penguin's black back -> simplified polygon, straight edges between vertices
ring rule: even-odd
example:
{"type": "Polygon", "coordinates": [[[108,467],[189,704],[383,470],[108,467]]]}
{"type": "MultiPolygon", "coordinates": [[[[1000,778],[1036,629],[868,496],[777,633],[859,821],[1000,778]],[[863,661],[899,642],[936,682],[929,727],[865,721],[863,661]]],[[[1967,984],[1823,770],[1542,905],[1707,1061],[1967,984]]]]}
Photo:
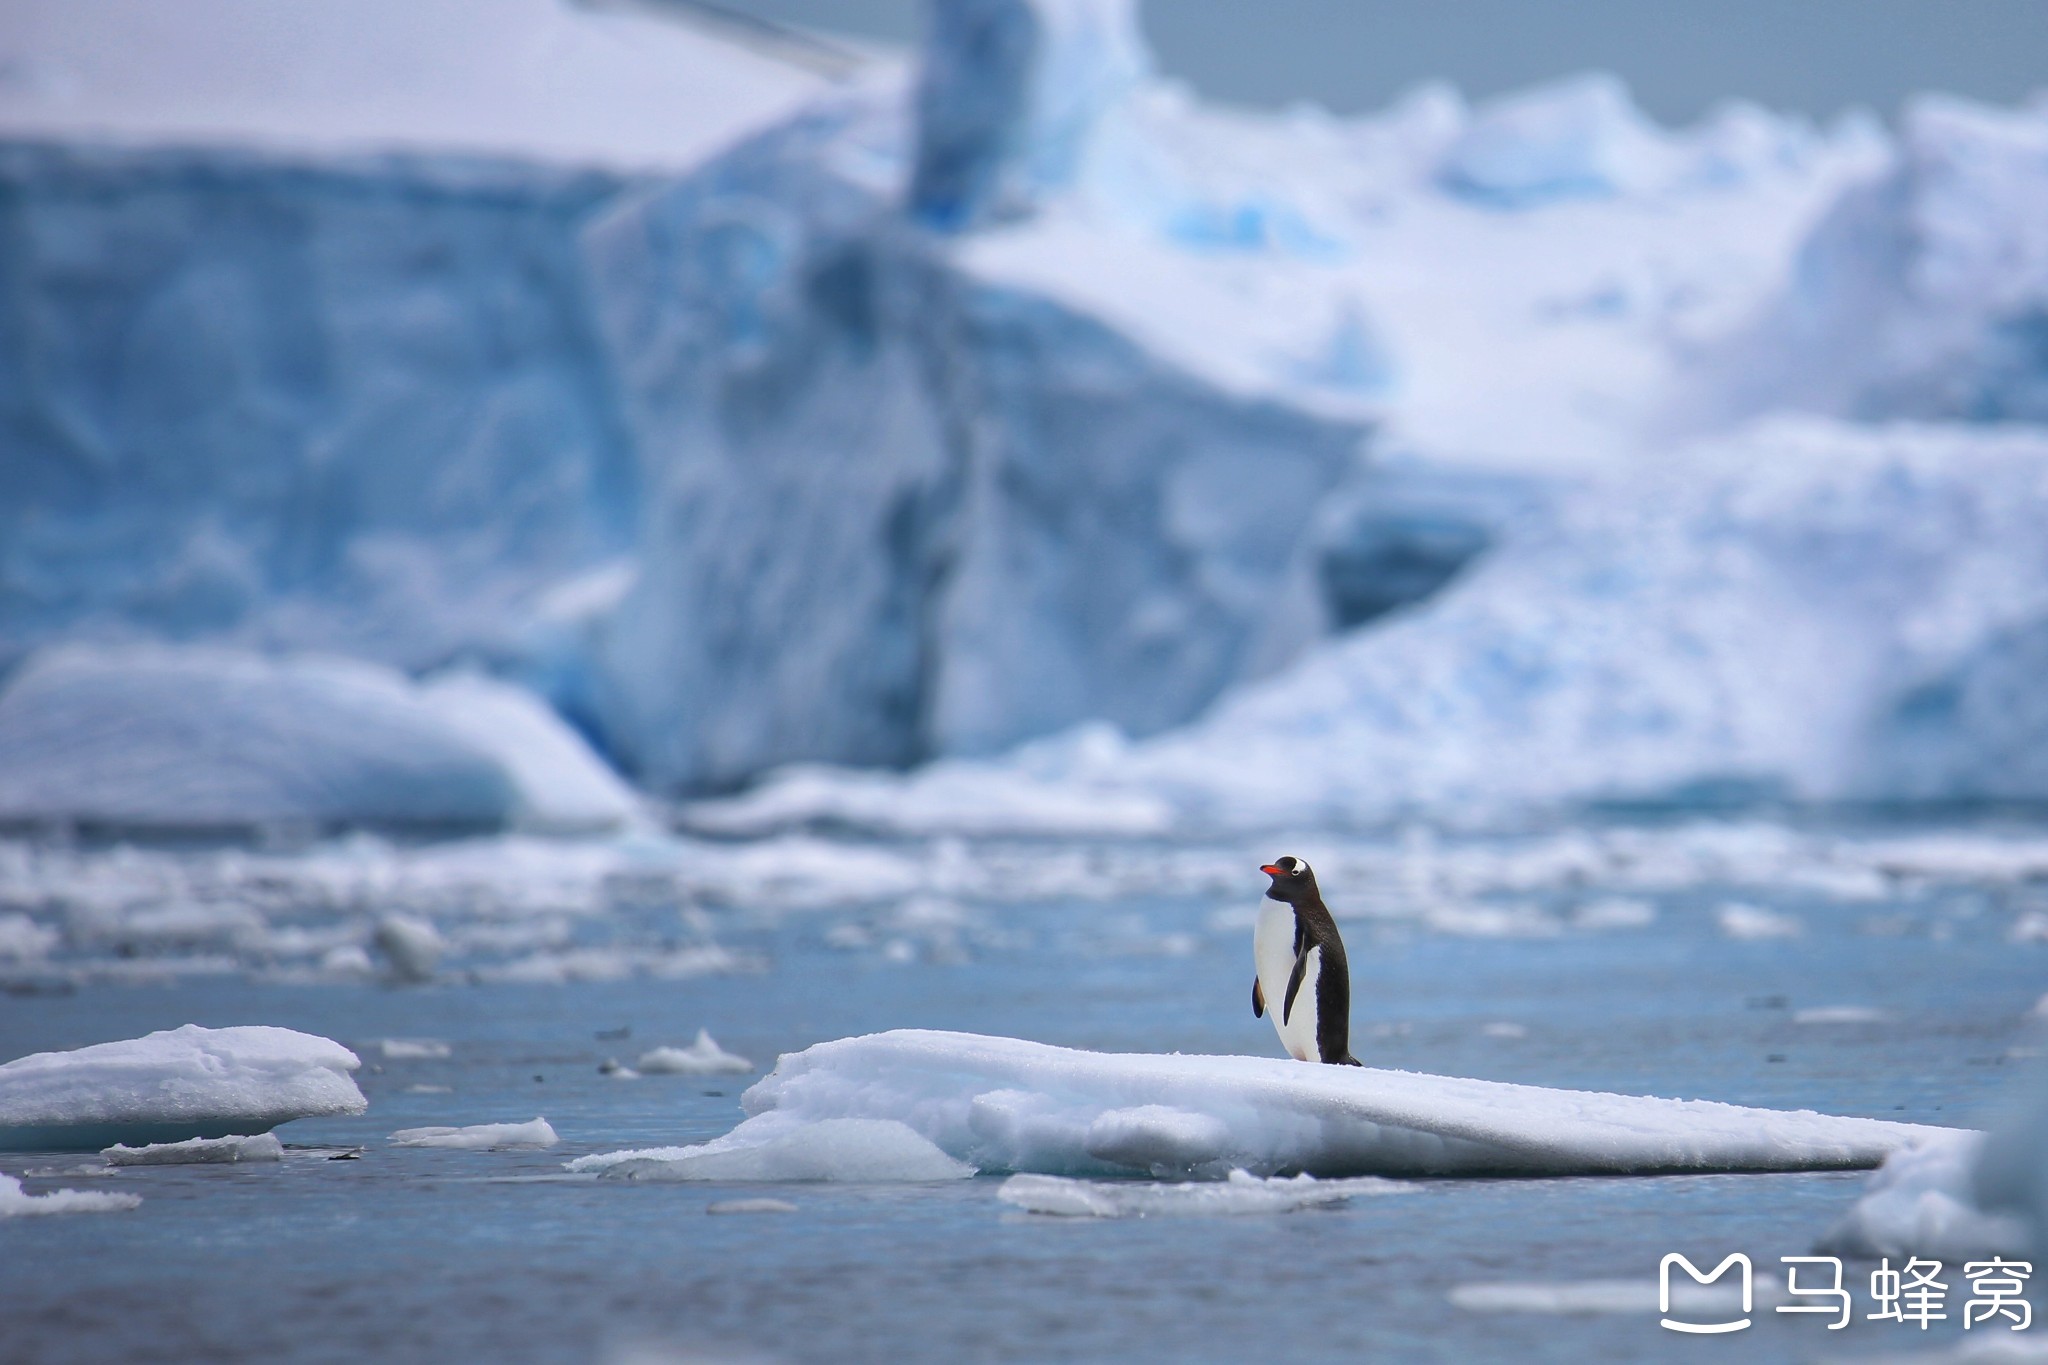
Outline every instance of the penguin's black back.
{"type": "Polygon", "coordinates": [[[1321,948],[1320,968],[1316,982],[1317,1042],[1319,1060],[1329,1064],[1362,1065],[1351,1055],[1348,1044],[1350,996],[1348,960],[1335,920],[1320,898],[1319,889],[1313,888],[1293,905],[1296,922],[1296,957],[1311,947],[1321,948]]]}

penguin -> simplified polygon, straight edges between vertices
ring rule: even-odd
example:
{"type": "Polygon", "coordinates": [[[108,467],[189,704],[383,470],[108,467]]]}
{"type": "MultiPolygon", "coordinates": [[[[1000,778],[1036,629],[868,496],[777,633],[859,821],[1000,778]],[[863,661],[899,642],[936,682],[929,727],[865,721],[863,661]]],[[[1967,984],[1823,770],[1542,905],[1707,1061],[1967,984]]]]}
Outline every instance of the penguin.
{"type": "Polygon", "coordinates": [[[1289,855],[1259,869],[1272,878],[1256,926],[1254,938],[1255,976],[1251,997],[1255,1018],[1270,1012],[1282,1044],[1295,1060],[1359,1066],[1348,1047],[1350,992],[1347,957],[1335,922],[1320,895],[1314,874],[1306,862],[1289,855]]]}

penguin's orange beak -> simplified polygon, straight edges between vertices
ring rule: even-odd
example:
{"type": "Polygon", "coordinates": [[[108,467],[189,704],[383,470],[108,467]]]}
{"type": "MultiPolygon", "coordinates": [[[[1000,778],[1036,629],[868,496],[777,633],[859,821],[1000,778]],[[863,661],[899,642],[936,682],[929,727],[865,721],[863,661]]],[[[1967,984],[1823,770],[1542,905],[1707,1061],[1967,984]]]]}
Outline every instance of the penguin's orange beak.
{"type": "Polygon", "coordinates": [[[1276,877],[1285,875],[1283,871],[1275,865],[1261,865],[1260,870],[1264,873],[1276,877]]]}

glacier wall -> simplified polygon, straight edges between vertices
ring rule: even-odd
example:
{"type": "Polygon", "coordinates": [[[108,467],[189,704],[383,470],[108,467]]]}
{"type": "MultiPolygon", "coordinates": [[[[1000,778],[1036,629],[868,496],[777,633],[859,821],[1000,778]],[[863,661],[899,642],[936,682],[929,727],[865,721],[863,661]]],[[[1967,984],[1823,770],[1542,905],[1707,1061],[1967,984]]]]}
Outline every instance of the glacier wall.
{"type": "Polygon", "coordinates": [[[611,177],[449,158],[392,158],[307,165],[225,152],[0,145],[0,432],[0,670],[40,643],[72,635],[198,638],[339,651],[416,670],[467,654],[491,660],[518,654],[530,598],[629,549],[639,485],[608,369],[585,305],[578,226],[619,185],[611,177]]]}
{"type": "Polygon", "coordinates": [[[604,635],[602,731],[662,785],[726,785],[779,763],[822,757],[894,765],[942,753],[987,752],[1092,716],[1147,734],[1188,719],[1232,682],[1274,666],[1324,629],[1308,549],[1313,510],[1355,470],[1366,424],[1217,392],[1084,311],[963,270],[950,243],[902,219],[909,130],[891,104],[854,101],[820,111],[727,156],[684,184],[622,203],[591,230],[594,281],[650,484],[640,582],[604,635]]]}

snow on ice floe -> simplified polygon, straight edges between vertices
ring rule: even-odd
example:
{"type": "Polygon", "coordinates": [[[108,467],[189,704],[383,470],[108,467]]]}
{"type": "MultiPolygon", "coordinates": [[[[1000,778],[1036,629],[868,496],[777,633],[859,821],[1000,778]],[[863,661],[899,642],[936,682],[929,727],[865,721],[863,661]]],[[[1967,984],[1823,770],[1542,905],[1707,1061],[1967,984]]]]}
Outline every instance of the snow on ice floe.
{"type": "Polygon", "coordinates": [[[20,1216],[51,1215],[64,1213],[121,1211],[135,1209],[142,1202],[139,1196],[123,1192],[60,1189],[41,1194],[28,1194],[19,1179],[0,1172],[0,1219],[20,1216]]]}
{"type": "Polygon", "coordinates": [[[967,1178],[975,1174],[975,1166],[953,1158],[914,1128],[891,1118],[831,1117],[769,1135],[736,1133],[696,1146],[628,1151],[580,1158],[568,1164],[570,1171],[598,1173],[606,1178],[642,1181],[925,1183],[967,1178]]]}
{"type": "Polygon", "coordinates": [[[457,1127],[429,1126],[400,1130],[391,1134],[389,1140],[394,1146],[443,1148],[470,1150],[498,1150],[553,1147],[560,1142],[558,1135],[545,1118],[537,1118],[528,1122],[487,1124],[457,1127]]]}
{"type": "Polygon", "coordinates": [[[116,1144],[141,1145],[261,1133],[293,1119],[361,1114],[368,1104],[350,1074],[360,1065],[355,1054],[331,1040],[282,1028],[254,1025],[215,1029],[189,1025],[135,1039],[27,1056],[0,1066],[0,1150],[100,1150],[116,1144]]]}
{"type": "Polygon", "coordinates": [[[605,829],[626,822],[637,808],[631,792],[550,709],[516,686],[464,674],[418,686],[393,670],[357,661],[309,656],[277,657],[217,648],[156,646],[104,647],[62,646],[37,654],[0,690],[0,822],[79,822],[120,828],[237,829],[345,823],[485,827],[515,824],[546,830],[605,829]]]}
{"type": "Polygon", "coordinates": [[[1108,1218],[1251,1215],[1281,1213],[1345,1202],[1353,1197],[1404,1193],[1411,1186],[1375,1177],[1321,1181],[1307,1175],[1262,1178],[1234,1169],[1222,1181],[1158,1182],[1081,1180],[1058,1176],[1022,1174],[1012,1176],[999,1188],[997,1198],[1028,1212],[1056,1216],[1108,1218]]]}
{"type": "Polygon", "coordinates": [[[826,1043],[781,1058],[772,1074],[748,1090],[742,1104],[750,1116],[729,1134],[701,1147],[614,1153],[580,1158],[571,1169],[602,1170],[639,1162],[715,1162],[745,1170],[802,1141],[831,1146],[813,1130],[849,1121],[887,1121],[954,1160],[981,1171],[1077,1176],[1192,1173],[1218,1179],[1235,1167],[1259,1175],[1301,1171],[1318,1177],[1444,1175],[1547,1175],[1832,1169],[1874,1166],[1913,1139],[1946,1136],[1951,1130],[1877,1120],[1746,1108],[1712,1102],[1614,1095],[1378,1070],[1326,1067],[1267,1058],[1093,1053],[1013,1039],[905,1029],[826,1043]]]}
{"type": "Polygon", "coordinates": [[[274,1134],[264,1133],[252,1136],[231,1136],[216,1138],[194,1138],[179,1142],[130,1146],[118,1144],[106,1148],[101,1154],[110,1166],[209,1164],[231,1164],[247,1162],[274,1162],[282,1160],[283,1145],[274,1134]]]}
{"type": "Polygon", "coordinates": [[[709,1075],[714,1074],[747,1074],[756,1069],[752,1062],[721,1047],[706,1030],[700,1028],[693,1042],[687,1047],[662,1046],[645,1051],[634,1064],[638,1071],[647,1074],[709,1075]]]}

